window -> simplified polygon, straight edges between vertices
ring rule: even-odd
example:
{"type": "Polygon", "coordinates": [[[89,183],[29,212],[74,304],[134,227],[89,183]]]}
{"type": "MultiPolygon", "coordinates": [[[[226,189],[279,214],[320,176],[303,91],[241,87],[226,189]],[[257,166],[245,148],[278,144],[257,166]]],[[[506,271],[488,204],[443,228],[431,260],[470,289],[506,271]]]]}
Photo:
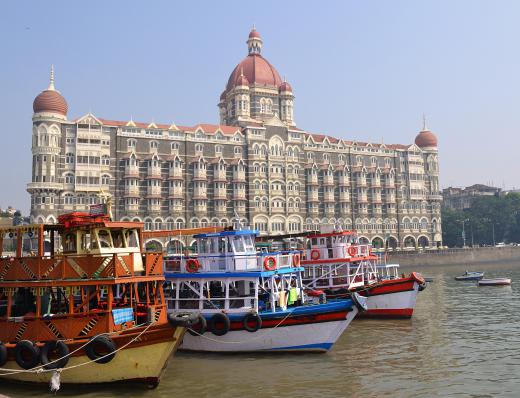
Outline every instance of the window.
{"type": "Polygon", "coordinates": [[[155,141],[151,141],[150,144],[150,148],[151,150],[159,148],[158,147],[158,143],[155,141]]]}
{"type": "Polygon", "coordinates": [[[178,151],[179,149],[179,144],[178,142],[175,142],[171,143],[171,150],[174,151],[178,151]]]}
{"type": "Polygon", "coordinates": [[[195,147],[195,151],[199,153],[202,153],[204,148],[202,144],[196,144],[195,147]]]}
{"type": "Polygon", "coordinates": [[[74,162],[74,154],[72,153],[67,153],[66,156],[66,164],[73,164],[74,162]]]}
{"type": "Polygon", "coordinates": [[[103,155],[101,159],[101,164],[105,166],[109,166],[110,164],[110,157],[107,155],[103,155]]]}
{"type": "Polygon", "coordinates": [[[220,145],[216,145],[215,148],[215,154],[222,154],[223,152],[223,147],[220,145]]]}
{"type": "Polygon", "coordinates": [[[68,184],[73,184],[74,182],[74,174],[69,173],[65,175],[65,183],[68,184]]]}
{"type": "Polygon", "coordinates": [[[134,139],[130,139],[128,140],[127,141],[127,145],[129,149],[135,149],[136,147],[136,143],[138,142],[134,139]]]}
{"type": "Polygon", "coordinates": [[[110,181],[110,176],[108,175],[103,175],[101,179],[102,183],[102,185],[109,185],[110,181]]]}

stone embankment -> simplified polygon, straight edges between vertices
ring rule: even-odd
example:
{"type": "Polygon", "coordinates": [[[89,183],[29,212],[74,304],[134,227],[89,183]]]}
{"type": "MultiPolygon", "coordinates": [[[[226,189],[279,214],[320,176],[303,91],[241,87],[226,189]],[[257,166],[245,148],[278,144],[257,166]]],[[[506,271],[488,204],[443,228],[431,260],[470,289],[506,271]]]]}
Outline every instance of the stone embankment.
{"type": "Polygon", "coordinates": [[[505,246],[503,247],[489,247],[448,249],[416,252],[415,251],[403,252],[389,253],[387,263],[397,263],[403,266],[441,265],[489,263],[495,262],[520,260],[520,246],[505,246]]]}

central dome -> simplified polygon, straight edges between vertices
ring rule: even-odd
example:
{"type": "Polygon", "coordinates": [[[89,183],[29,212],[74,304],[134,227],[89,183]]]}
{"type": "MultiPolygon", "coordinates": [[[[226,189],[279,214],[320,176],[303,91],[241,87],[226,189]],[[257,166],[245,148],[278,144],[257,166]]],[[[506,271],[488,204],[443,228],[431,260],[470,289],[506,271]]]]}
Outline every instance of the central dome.
{"type": "Polygon", "coordinates": [[[250,85],[257,85],[273,87],[273,88],[278,89],[282,81],[278,72],[261,54],[262,40],[257,30],[253,28],[250,33],[247,41],[249,54],[235,67],[228,80],[226,91],[232,90],[234,88],[239,85],[238,82],[242,82],[242,75],[246,78],[250,85]]]}
{"type": "Polygon", "coordinates": [[[234,88],[242,73],[246,78],[250,84],[264,85],[278,88],[282,82],[279,74],[275,68],[264,58],[259,54],[250,54],[236,66],[230,76],[225,90],[230,90],[234,88]]]}

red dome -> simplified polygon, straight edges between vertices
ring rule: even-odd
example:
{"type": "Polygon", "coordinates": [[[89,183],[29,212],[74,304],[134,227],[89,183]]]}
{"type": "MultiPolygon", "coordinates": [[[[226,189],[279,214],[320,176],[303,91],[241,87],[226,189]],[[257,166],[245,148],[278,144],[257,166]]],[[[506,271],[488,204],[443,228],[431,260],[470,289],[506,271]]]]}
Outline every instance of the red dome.
{"type": "Polygon", "coordinates": [[[421,148],[426,147],[437,147],[437,138],[434,133],[429,130],[423,130],[416,136],[415,140],[415,144],[421,148]]]}
{"type": "Polygon", "coordinates": [[[254,27],[250,32],[249,34],[249,38],[260,38],[260,34],[258,32],[254,27]]]}
{"type": "Polygon", "coordinates": [[[237,79],[235,82],[235,87],[238,86],[249,86],[249,82],[247,78],[242,74],[237,78],[237,79]]]}
{"type": "Polygon", "coordinates": [[[65,116],[67,115],[68,107],[67,102],[59,92],[55,90],[45,90],[38,95],[35,99],[33,103],[33,109],[34,113],[45,112],[51,112],[61,114],[65,116]]]}
{"type": "Polygon", "coordinates": [[[287,82],[285,81],[280,85],[279,90],[281,92],[292,92],[292,88],[290,84],[287,82]]]}
{"type": "Polygon", "coordinates": [[[242,71],[249,84],[255,84],[269,86],[276,88],[278,88],[282,82],[280,76],[274,67],[264,58],[259,54],[255,54],[253,53],[244,58],[235,68],[229,78],[226,89],[228,91],[237,86],[237,81],[241,76],[242,71]]]}

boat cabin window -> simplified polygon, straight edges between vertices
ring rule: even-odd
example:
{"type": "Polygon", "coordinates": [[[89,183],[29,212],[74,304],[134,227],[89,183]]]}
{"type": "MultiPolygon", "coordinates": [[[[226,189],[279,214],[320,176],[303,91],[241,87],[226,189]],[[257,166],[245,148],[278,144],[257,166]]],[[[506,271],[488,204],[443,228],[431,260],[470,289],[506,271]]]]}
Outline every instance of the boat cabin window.
{"type": "Polygon", "coordinates": [[[318,245],[317,244],[317,238],[312,238],[311,240],[311,244],[314,246],[318,245]]]}
{"type": "Polygon", "coordinates": [[[234,252],[237,253],[243,253],[245,252],[245,248],[244,241],[242,236],[234,236],[233,239],[234,252]]]}
{"type": "Polygon", "coordinates": [[[123,234],[121,230],[112,230],[111,232],[113,244],[114,244],[114,248],[121,248],[125,247],[124,243],[123,234]]]}
{"type": "Polygon", "coordinates": [[[126,237],[127,247],[136,248],[140,247],[139,246],[139,239],[137,234],[137,230],[133,229],[125,231],[126,237]]]}
{"type": "Polygon", "coordinates": [[[77,249],[76,248],[76,237],[75,233],[67,233],[64,235],[63,242],[63,252],[66,253],[76,253],[77,249]]]}
{"type": "Polygon", "coordinates": [[[37,255],[38,251],[38,239],[37,235],[32,232],[28,232],[23,234],[22,239],[22,257],[33,256],[37,255]]]}
{"type": "Polygon", "coordinates": [[[209,244],[208,239],[204,238],[202,238],[198,240],[198,249],[200,253],[208,253],[209,244]]]}
{"type": "Polygon", "coordinates": [[[219,238],[218,239],[218,252],[221,253],[225,253],[226,251],[226,239],[223,237],[219,238]]]}
{"type": "Polygon", "coordinates": [[[102,230],[98,230],[97,235],[99,246],[101,248],[109,248],[113,247],[111,240],[110,232],[107,230],[100,229],[102,230]]]}
{"type": "Polygon", "coordinates": [[[84,252],[90,250],[91,242],[91,236],[89,232],[85,232],[81,234],[81,251],[84,252]]]}
{"type": "Polygon", "coordinates": [[[325,245],[325,238],[321,238],[319,239],[320,245],[325,245]]]}
{"type": "Polygon", "coordinates": [[[253,237],[251,236],[244,236],[244,242],[246,249],[247,252],[253,252],[255,251],[253,237]]]}

